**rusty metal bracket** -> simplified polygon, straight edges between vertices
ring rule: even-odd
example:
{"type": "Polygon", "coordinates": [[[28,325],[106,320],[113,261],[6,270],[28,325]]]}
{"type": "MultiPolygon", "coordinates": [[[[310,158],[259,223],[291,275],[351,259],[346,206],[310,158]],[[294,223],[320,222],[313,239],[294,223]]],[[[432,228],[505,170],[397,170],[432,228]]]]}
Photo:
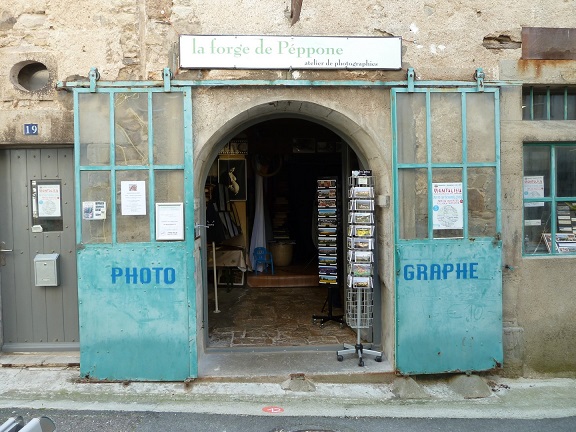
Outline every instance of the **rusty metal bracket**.
{"type": "Polygon", "coordinates": [[[170,68],[167,67],[163,69],[164,92],[170,92],[171,90],[171,80],[173,77],[172,73],[170,69],[170,68]]]}
{"type": "Polygon", "coordinates": [[[477,68],[474,74],[474,79],[476,80],[477,84],[477,89],[480,93],[484,91],[484,84],[485,74],[482,68],[477,68]]]}
{"type": "Polygon", "coordinates": [[[410,92],[414,92],[414,88],[415,74],[414,68],[408,68],[407,77],[407,81],[408,91],[410,92]]]}
{"type": "Polygon", "coordinates": [[[97,68],[93,66],[90,70],[89,74],[90,84],[90,92],[94,93],[95,91],[96,93],[96,81],[100,80],[100,75],[97,68]]]}

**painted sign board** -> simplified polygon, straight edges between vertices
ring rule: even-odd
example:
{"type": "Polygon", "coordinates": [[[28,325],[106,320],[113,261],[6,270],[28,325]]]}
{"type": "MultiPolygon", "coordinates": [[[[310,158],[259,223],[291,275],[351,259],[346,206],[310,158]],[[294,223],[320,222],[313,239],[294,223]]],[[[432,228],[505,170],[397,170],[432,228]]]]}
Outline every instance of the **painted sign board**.
{"type": "Polygon", "coordinates": [[[503,363],[502,333],[502,300],[501,245],[489,240],[483,241],[477,239],[473,242],[463,240],[456,242],[408,242],[398,245],[397,256],[398,275],[397,280],[397,335],[396,366],[399,371],[406,374],[424,374],[463,371],[474,371],[489,370],[503,363]]]}
{"type": "Polygon", "coordinates": [[[115,248],[86,248],[79,251],[81,258],[78,262],[79,292],[80,336],[81,340],[80,365],[81,375],[101,379],[120,379],[172,381],[183,380],[197,374],[195,339],[194,298],[189,296],[189,289],[192,289],[186,263],[186,246],[183,242],[158,244],[155,248],[148,244],[119,245],[115,248]]]}
{"type": "Polygon", "coordinates": [[[180,35],[180,67],[192,69],[334,69],[338,70],[354,69],[401,70],[401,52],[402,42],[400,37],[328,37],[264,36],[204,35],[180,35]]]}

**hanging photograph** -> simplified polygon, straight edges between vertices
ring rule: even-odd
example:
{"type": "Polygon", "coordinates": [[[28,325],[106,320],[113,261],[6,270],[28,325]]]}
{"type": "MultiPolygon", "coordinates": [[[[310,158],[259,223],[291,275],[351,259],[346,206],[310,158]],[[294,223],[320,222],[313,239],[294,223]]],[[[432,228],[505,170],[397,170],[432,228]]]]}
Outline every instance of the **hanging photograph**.
{"type": "Polygon", "coordinates": [[[247,178],[246,159],[227,159],[219,158],[218,163],[218,174],[219,182],[227,188],[229,192],[230,201],[245,201],[247,198],[247,178]]]}

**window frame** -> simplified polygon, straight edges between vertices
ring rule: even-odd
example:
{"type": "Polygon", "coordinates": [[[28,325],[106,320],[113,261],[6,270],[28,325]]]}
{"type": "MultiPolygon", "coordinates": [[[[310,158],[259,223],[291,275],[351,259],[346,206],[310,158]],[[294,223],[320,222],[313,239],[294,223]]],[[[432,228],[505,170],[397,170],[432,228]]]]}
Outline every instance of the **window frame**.
{"type": "MultiPolygon", "coordinates": [[[[558,148],[567,147],[574,147],[576,151],[576,141],[574,142],[525,142],[523,146],[523,178],[522,227],[522,236],[523,240],[522,249],[522,253],[523,257],[532,257],[537,256],[541,257],[560,256],[576,256],[576,250],[572,251],[563,251],[557,250],[558,245],[554,244],[556,247],[547,246],[548,252],[537,252],[535,248],[532,253],[527,253],[527,245],[529,241],[526,226],[526,204],[531,203],[543,203],[544,206],[549,205],[549,215],[550,227],[549,232],[543,231],[538,244],[545,241],[543,237],[547,233],[550,239],[558,239],[557,234],[564,234],[559,231],[558,220],[557,206],[562,203],[571,202],[576,205],[576,196],[557,196],[558,185],[557,172],[557,163],[556,152],[558,148]],[[524,180],[526,177],[525,155],[526,149],[532,147],[547,147],[549,156],[548,177],[549,184],[547,188],[548,192],[544,197],[540,197],[526,198],[524,188],[524,180]]],[[[543,229],[546,229],[546,222],[543,229]]]]}
{"type": "Polygon", "coordinates": [[[557,121],[576,120],[576,86],[523,86],[522,95],[522,119],[529,121],[548,121],[552,120],[557,121]],[[563,104],[562,108],[563,114],[563,118],[551,119],[552,105],[552,96],[561,94],[563,98],[563,104]],[[545,96],[545,116],[541,118],[534,118],[535,96],[545,96]],[[569,96],[574,97],[574,105],[571,111],[574,113],[569,117],[570,111],[569,96]]]}

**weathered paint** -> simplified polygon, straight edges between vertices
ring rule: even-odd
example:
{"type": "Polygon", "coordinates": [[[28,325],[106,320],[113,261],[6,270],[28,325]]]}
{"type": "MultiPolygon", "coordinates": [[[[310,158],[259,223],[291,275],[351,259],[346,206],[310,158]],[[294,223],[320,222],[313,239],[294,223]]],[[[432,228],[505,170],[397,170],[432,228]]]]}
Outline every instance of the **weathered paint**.
{"type": "Polygon", "coordinates": [[[149,245],[117,245],[113,248],[103,247],[90,247],[79,251],[78,269],[81,346],[80,361],[81,375],[104,379],[166,380],[183,380],[190,376],[190,366],[189,325],[189,308],[196,308],[189,301],[187,284],[194,278],[188,274],[186,266],[188,252],[182,243],[149,245]],[[142,271],[137,269],[161,269],[169,271],[142,271]],[[118,277],[119,269],[123,271],[124,277],[118,277]]]}
{"type": "MultiPolygon", "coordinates": [[[[165,88],[144,88],[135,83],[129,88],[103,89],[98,86],[95,79],[91,77],[91,89],[74,89],[75,107],[76,230],[78,245],[78,282],[80,325],[80,370],[82,376],[103,380],[147,380],[164,381],[181,380],[198,375],[198,365],[196,335],[196,293],[193,256],[194,244],[193,166],[191,94],[189,88],[168,89],[171,93],[181,92],[183,103],[182,119],[177,119],[172,111],[167,112],[172,122],[183,125],[184,159],[169,165],[154,165],[154,123],[152,115],[153,92],[164,92],[165,88]],[[81,172],[110,172],[109,210],[119,208],[116,186],[117,172],[126,170],[145,172],[148,202],[149,242],[129,243],[118,241],[116,211],[110,211],[111,236],[106,243],[92,243],[90,239],[83,239],[82,222],[82,193],[81,172]],[[115,165],[115,116],[114,93],[120,92],[143,93],[147,95],[147,161],[134,165],[115,165]],[[80,165],[81,150],[78,93],[93,93],[106,93],[109,97],[103,101],[109,105],[110,127],[110,165],[80,165]],[[184,221],[185,239],[181,241],[156,241],[154,204],[166,197],[156,196],[155,179],[157,172],[164,170],[183,171],[184,185],[184,221]]],[[[104,198],[107,193],[99,192],[104,198]]]]}
{"type": "Polygon", "coordinates": [[[500,203],[500,167],[499,94],[497,89],[486,89],[481,78],[481,69],[477,69],[477,89],[452,88],[392,89],[395,183],[394,187],[395,219],[400,220],[399,204],[401,195],[398,182],[399,171],[417,169],[426,172],[427,190],[432,191],[433,172],[438,169],[451,168],[461,170],[463,219],[461,237],[434,239],[433,210],[433,192],[427,194],[427,233],[424,239],[401,239],[398,222],[395,227],[396,268],[396,369],[403,374],[428,374],[461,371],[482,371],[501,365],[503,360],[502,335],[502,255],[500,203]],[[399,163],[398,154],[397,93],[420,92],[425,93],[426,132],[426,159],[417,163],[399,163]],[[468,169],[493,168],[495,189],[495,237],[471,237],[468,224],[468,169]],[[432,143],[431,128],[437,114],[431,100],[431,93],[440,92],[460,94],[460,124],[454,124],[455,131],[461,126],[461,157],[452,161],[437,160],[433,159],[433,146],[440,146],[439,142],[432,143]],[[493,115],[494,153],[483,162],[468,161],[468,147],[473,131],[468,129],[466,94],[480,92],[492,98],[494,105],[493,115]]]}
{"type": "Polygon", "coordinates": [[[407,242],[397,245],[397,268],[401,270],[397,278],[397,369],[405,374],[434,373],[456,371],[475,371],[491,369],[502,363],[502,297],[501,246],[490,241],[470,241],[461,239],[447,242],[407,242]],[[417,271],[413,274],[411,268],[422,270],[421,277],[417,277],[417,271]],[[460,263],[461,269],[460,278],[456,268],[460,263]],[[466,263],[468,272],[464,273],[463,268],[466,263]],[[436,267],[439,272],[429,271],[436,267]],[[427,275],[423,269],[429,270],[427,275]]]}

